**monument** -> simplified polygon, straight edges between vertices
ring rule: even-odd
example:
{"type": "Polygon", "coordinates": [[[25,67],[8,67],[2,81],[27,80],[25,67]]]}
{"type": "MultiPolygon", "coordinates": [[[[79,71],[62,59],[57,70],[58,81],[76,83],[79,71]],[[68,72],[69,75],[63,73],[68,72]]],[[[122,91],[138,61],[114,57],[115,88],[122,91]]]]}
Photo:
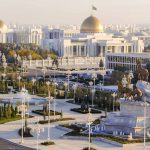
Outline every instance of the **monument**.
{"type": "Polygon", "coordinates": [[[142,68],[140,63],[138,61],[137,64],[137,68],[138,80],[136,84],[134,85],[131,84],[131,79],[132,81],[133,76],[131,73],[125,74],[121,81],[118,81],[118,95],[120,103],[120,111],[118,112],[113,112],[108,114],[106,118],[102,120],[100,124],[93,128],[93,131],[97,133],[112,135],[126,135],[131,137],[131,135],[136,138],[141,138],[144,136],[144,132],[147,138],[150,137],[150,85],[147,81],[149,74],[147,70],[142,68]]]}

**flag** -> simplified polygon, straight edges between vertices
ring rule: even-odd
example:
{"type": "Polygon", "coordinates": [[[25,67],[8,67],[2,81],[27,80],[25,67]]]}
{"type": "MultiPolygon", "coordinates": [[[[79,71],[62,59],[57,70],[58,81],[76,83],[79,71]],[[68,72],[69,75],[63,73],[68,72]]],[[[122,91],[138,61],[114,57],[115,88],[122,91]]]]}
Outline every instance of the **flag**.
{"type": "Polygon", "coordinates": [[[92,5],[92,10],[98,11],[97,10],[97,8],[96,7],[92,5]]]}

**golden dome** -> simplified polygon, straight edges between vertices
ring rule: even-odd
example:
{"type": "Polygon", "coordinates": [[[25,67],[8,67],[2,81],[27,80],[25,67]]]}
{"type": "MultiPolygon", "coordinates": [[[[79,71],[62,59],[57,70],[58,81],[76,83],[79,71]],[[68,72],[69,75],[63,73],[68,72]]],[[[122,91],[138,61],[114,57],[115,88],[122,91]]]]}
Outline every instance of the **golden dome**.
{"type": "Polygon", "coordinates": [[[0,29],[7,29],[7,27],[5,23],[1,20],[0,21],[0,29]]]}
{"type": "Polygon", "coordinates": [[[86,18],[83,22],[81,26],[80,32],[83,33],[96,33],[103,32],[103,26],[99,19],[93,16],[89,16],[91,17],[86,18]]]}

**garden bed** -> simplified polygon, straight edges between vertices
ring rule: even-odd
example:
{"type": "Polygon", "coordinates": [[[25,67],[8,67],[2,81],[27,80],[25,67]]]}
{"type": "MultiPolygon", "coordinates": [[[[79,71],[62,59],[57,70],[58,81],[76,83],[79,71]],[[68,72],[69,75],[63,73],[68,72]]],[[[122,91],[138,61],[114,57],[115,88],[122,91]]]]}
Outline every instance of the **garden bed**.
{"type": "MultiPolygon", "coordinates": [[[[33,113],[44,116],[44,112],[43,110],[32,110],[32,114],[33,113]]],[[[52,110],[50,110],[50,116],[54,116],[54,111],[52,110]]],[[[62,113],[55,111],[55,115],[62,115],[60,114],[62,113]]],[[[45,115],[48,116],[48,111],[45,115]]]]}
{"type": "Polygon", "coordinates": [[[90,149],[87,147],[82,149],[85,150],[95,150],[97,149],[91,147],[90,149]]]}
{"type": "MultiPolygon", "coordinates": [[[[50,120],[50,123],[62,121],[66,121],[75,120],[74,118],[57,118],[59,119],[54,119],[50,120]]],[[[48,120],[41,120],[40,119],[39,124],[48,124],[48,120]]]]}
{"type": "MultiPolygon", "coordinates": [[[[31,132],[31,128],[28,127],[27,126],[23,132],[23,137],[33,137],[33,135],[29,132],[31,132]]],[[[19,129],[18,133],[21,137],[22,135],[22,129],[23,128],[19,129]]]]}
{"type": "Polygon", "coordinates": [[[47,141],[40,144],[46,146],[54,145],[56,144],[52,141],[47,141]]]}
{"type": "MultiPolygon", "coordinates": [[[[89,113],[88,109],[82,110],[84,109],[78,108],[73,108],[69,110],[79,113],[84,114],[85,114],[89,113]]],[[[98,114],[103,113],[99,110],[96,110],[91,108],[91,113],[94,114],[98,114]]]]}
{"type": "MultiPolygon", "coordinates": [[[[143,143],[143,139],[138,139],[128,140],[123,138],[110,135],[101,135],[103,134],[99,135],[92,135],[91,133],[91,137],[93,138],[97,138],[101,139],[101,138],[103,139],[110,140],[110,141],[119,143],[123,145],[127,144],[142,143],[143,143]]],[[[82,131],[86,130],[82,128],[77,126],[78,125],[70,124],[72,125],[68,124],[63,124],[65,125],[59,125],[66,128],[72,129],[72,131],[65,134],[65,136],[75,136],[84,137],[88,137],[88,135],[86,134],[81,133],[81,131],[82,131]]],[[[146,142],[150,142],[150,139],[147,139],[146,142]]]]}

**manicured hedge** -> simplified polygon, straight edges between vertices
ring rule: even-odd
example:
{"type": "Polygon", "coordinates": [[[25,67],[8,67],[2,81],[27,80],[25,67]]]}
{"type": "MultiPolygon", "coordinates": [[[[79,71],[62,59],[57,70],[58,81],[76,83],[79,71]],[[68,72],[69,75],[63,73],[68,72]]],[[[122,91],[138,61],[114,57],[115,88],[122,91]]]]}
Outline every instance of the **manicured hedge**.
{"type": "MultiPolygon", "coordinates": [[[[82,149],[84,150],[89,150],[89,148],[87,147],[85,148],[82,149]]],[[[90,150],[96,150],[96,149],[91,147],[90,150]]]]}
{"type": "MultiPolygon", "coordinates": [[[[84,109],[78,108],[73,108],[69,110],[83,114],[85,114],[89,113],[88,109],[82,110],[84,109]]],[[[94,114],[100,114],[102,112],[99,110],[91,109],[91,113],[94,114]]]]}
{"type": "MultiPolygon", "coordinates": [[[[43,110],[33,110],[32,112],[36,114],[41,115],[43,116],[44,114],[43,110]]],[[[54,115],[54,111],[52,110],[50,110],[50,116],[53,116],[54,115]]],[[[55,111],[55,115],[62,115],[60,114],[62,113],[55,111]]],[[[44,115],[48,116],[48,112],[44,115]]]]}
{"type": "MultiPolygon", "coordinates": [[[[33,137],[33,135],[29,132],[31,132],[31,128],[28,127],[24,129],[26,130],[23,131],[23,137],[33,137]]],[[[21,137],[22,135],[22,129],[23,128],[19,129],[18,133],[21,137]]]]}
{"type": "MultiPolygon", "coordinates": [[[[53,120],[55,119],[51,120],[50,119],[50,123],[56,122],[63,121],[76,120],[73,118],[59,118],[57,119],[53,120]]],[[[39,124],[48,124],[48,120],[41,120],[40,119],[39,124]]]]}
{"type": "Polygon", "coordinates": [[[40,144],[46,146],[54,145],[56,144],[52,141],[47,141],[40,144]]]}

